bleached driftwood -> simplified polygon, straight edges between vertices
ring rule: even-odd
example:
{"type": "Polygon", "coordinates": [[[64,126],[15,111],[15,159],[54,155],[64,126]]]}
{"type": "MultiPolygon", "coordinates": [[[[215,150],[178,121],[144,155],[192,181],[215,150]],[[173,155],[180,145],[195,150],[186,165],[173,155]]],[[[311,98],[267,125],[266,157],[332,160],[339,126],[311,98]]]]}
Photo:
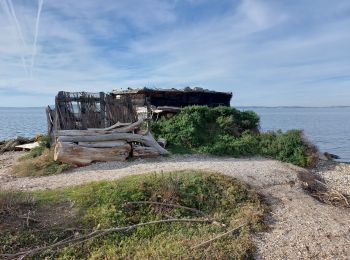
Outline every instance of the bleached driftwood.
{"type": "Polygon", "coordinates": [[[57,131],[57,135],[60,136],[93,136],[99,134],[105,134],[122,133],[126,133],[131,132],[139,128],[144,121],[145,120],[141,119],[136,122],[122,127],[110,129],[109,128],[103,129],[98,129],[78,130],[61,130],[57,131]]]}
{"type": "Polygon", "coordinates": [[[126,160],[130,153],[131,149],[130,144],[126,144],[121,146],[110,148],[97,148],[83,147],[73,143],[65,142],[58,142],[55,147],[54,154],[54,159],[65,163],[72,164],[78,166],[82,166],[87,165],[94,161],[121,161],[126,160]]]}
{"type": "Polygon", "coordinates": [[[59,130],[56,134],[57,137],[55,151],[55,159],[64,162],[81,166],[86,165],[94,161],[107,161],[124,160],[131,154],[135,157],[152,157],[169,154],[154,138],[151,133],[147,131],[141,134],[140,126],[144,123],[144,119],[141,119],[136,122],[128,124],[124,123],[118,123],[109,128],[99,129],[77,130],[59,130]],[[138,134],[134,134],[135,130],[137,130],[138,134]],[[133,152],[131,152],[132,148],[133,146],[133,152]]]}
{"type": "Polygon", "coordinates": [[[125,123],[117,122],[117,123],[109,127],[103,129],[106,130],[108,130],[106,131],[110,130],[120,127],[129,125],[132,123],[125,123]]]}
{"type": "Polygon", "coordinates": [[[138,146],[133,146],[133,154],[132,152],[133,157],[140,158],[145,158],[156,157],[160,155],[159,151],[152,147],[138,146]]]}
{"type": "Polygon", "coordinates": [[[128,133],[123,133],[101,134],[97,134],[89,136],[79,135],[81,136],[59,136],[57,140],[59,142],[70,142],[74,143],[83,142],[94,142],[107,141],[124,140],[128,142],[136,142],[141,143],[147,146],[155,148],[161,155],[165,155],[169,154],[169,152],[159,145],[150,132],[149,132],[145,135],[134,134],[128,133]]]}
{"type": "Polygon", "coordinates": [[[128,142],[121,140],[117,140],[115,141],[110,141],[92,142],[79,142],[78,145],[81,146],[85,147],[100,148],[109,148],[121,146],[125,145],[128,142]]]}
{"type": "Polygon", "coordinates": [[[33,142],[35,143],[31,143],[19,145],[15,146],[15,150],[18,150],[29,151],[35,148],[40,146],[39,142],[33,142]]]}

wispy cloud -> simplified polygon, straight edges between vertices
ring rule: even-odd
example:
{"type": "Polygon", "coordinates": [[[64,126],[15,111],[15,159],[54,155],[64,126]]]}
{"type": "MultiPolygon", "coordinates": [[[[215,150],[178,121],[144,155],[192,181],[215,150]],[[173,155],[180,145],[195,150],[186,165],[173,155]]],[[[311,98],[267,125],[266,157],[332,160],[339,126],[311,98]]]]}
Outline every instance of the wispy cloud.
{"type": "MultiPolygon", "coordinates": [[[[0,38],[0,106],[19,105],[32,106],[50,104],[56,92],[60,90],[108,91],[114,88],[138,86],[177,87],[196,85],[218,90],[234,91],[233,105],[349,105],[350,95],[350,36],[347,31],[350,26],[350,3],[346,0],[330,1],[322,0],[317,1],[237,0],[226,0],[215,2],[207,0],[194,0],[100,1],[52,1],[46,0],[42,11],[37,39],[35,60],[32,77],[24,72],[21,57],[31,60],[32,47],[23,45],[16,25],[2,3],[0,10],[0,34],[6,36],[0,38]],[[32,93],[35,95],[19,95],[16,103],[14,94],[8,99],[10,89],[15,89],[14,93],[32,93]],[[36,93],[40,93],[40,98],[36,98],[36,93]]],[[[24,43],[32,44],[35,40],[38,6],[35,1],[13,0],[13,4],[23,36],[24,43]]]]}

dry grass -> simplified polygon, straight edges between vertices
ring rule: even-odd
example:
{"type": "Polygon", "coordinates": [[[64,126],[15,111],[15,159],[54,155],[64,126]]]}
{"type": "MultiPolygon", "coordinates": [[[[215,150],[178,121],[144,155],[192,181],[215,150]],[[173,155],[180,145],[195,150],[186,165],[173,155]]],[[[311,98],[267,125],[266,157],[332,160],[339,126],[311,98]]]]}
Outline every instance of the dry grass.
{"type": "Polygon", "coordinates": [[[24,205],[33,205],[34,201],[33,197],[26,193],[15,191],[9,190],[11,191],[0,191],[0,215],[13,214],[13,213],[18,211],[24,205]]]}
{"type": "Polygon", "coordinates": [[[40,176],[47,175],[58,174],[72,167],[71,165],[65,164],[54,160],[53,151],[52,149],[44,148],[40,153],[34,152],[36,153],[30,153],[24,156],[20,159],[18,163],[13,166],[13,170],[16,175],[23,176],[40,176]]]}

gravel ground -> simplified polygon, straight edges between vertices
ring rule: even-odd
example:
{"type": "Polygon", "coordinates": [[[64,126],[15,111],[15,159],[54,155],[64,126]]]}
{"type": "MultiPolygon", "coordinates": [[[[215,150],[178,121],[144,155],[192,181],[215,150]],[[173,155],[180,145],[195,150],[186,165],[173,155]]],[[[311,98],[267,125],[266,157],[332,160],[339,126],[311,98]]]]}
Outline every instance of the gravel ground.
{"type": "Polygon", "coordinates": [[[2,184],[12,180],[16,179],[16,176],[13,176],[11,172],[11,168],[14,163],[18,160],[18,158],[24,154],[24,152],[16,152],[12,151],[10,152],[0,153],[0,187],[2,187],[2,184]]]}
{"type": "MultiPolygon", "coordinates": [[[[225,174],[239,179],[246,182],[263,194],[271,204],[272,211],[267,220],[271,227],[269,232],[259,233],[254,239],[257,246],[256,259],[350,259],[350,224],[349,209],[338,208],[318,202],[303,191],[297,175],[301,173],[307,174],[306,170],[298,167],[273,160],[259,158],[241,159],[205,156],[200,155],[182,156],[170,156],[172,157],[122,162],[100,163],[72,170],[64,174],[35,178],[0,178],[0,186],[6,189],[12,189],[32,190],[57,188],[81,184],[99,180],[114,180],[128,175],[155,172],[165,172],[186,169],[206,170],[225,174]]],[[[6,176],[10,173],[3,174],[0,168],[0,176],[6,176]]],[[[334,175],[334,180],[342,180],[334,175]]]]}

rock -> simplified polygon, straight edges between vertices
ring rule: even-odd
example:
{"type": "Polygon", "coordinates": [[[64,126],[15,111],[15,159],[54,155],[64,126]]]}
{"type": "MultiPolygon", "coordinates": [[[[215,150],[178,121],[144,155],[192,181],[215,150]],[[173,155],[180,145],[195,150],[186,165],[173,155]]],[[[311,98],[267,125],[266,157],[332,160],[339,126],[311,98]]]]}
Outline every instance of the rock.
{"type": "Polygon", "coordinates": [[[325,151],[324,155],[328,160],[341,159],[340,157],[334,154],[333,154],[326,152],[325,151]]]}
{"type": "Polygon", "coordinates": [[[318,152],[317,155],[318,159],[325,161],[330,160],[328,158],[324,153],[318,152]]]}

